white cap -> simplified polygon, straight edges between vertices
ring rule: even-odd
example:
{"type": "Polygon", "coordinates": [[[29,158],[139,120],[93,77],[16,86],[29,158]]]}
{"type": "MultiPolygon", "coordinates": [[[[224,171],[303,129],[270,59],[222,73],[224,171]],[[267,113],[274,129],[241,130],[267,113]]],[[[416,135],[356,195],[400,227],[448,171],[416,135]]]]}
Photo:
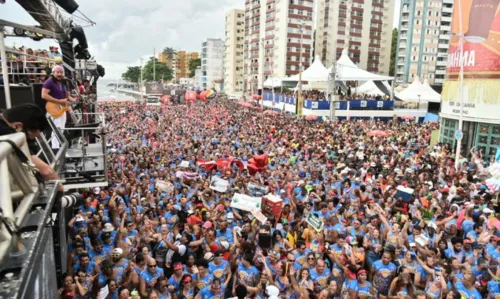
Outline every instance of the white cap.
{"type": "Polygon", "coordinates": [[[106,233],[114,231],[114,226],[110,223],[105,223],[103,228],[102,231],[106,233]]]}
{"type": "Polygon", "coordinates": [[[410,242],[409,245],[411,247],[416,247],[416,243],[414,242],[410,242]]]}
{"type": "Polygon", "coordinates": [[[234,218],[234,214],[232,212],[228,212],[226,216],[227,220],[233,220],[234,218]]]}
{"type": "Polygon", "coordinates": [[[226,241],[221,241],[220,245],[226,249],[224,250],[228,250],[230,246],[230,244],[226,241]]]}
{"type": "Polygon", "coordinates": [[[93,193],[96,195],[98,195],[99,194],[101,190],[100,187],[94,187],[93,189],[93,193]]]}
{"type": "Polygon", "coordinates": [[[123,254],[123,250],[120,248],[115,248],[112,252],[112,254],[121,254],[119,255],[123,254]]]}
{"type": "Polygon", "coordinates": [[[484,213],[490,214],[495,212],[494,211],[488,208],[486,208],[481,211],[484,213]]]}
{"type": "Polygon", "coordinates": [[[81,215],[77,215],[75,218],[76,223],[77,222],[81,222],[85,220],[84,219],[81,215]]]}
{"type": "Polygon", "coordinates": [[[280,292],[278,288],[272,285],[268,285],[270,286],[267,286],[265,292],[268,297],[269,295],[269,298],[278,298],[280,292]]]}

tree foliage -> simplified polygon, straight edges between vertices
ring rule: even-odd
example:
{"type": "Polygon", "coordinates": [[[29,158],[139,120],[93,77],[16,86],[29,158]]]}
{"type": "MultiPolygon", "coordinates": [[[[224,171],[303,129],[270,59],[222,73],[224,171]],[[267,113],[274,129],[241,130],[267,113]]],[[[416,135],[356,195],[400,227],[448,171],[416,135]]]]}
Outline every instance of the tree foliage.
{"type": "Polygon", "coordinates": [[[132,67],[128,67],[127,71],[123,73],[122,74],[122,79],[127,80],[127,81],[136,83],[140,81],[141,66],[134,66],[132,67]]]}
{"type": "Polygon", "coordinates": [[[162,54],[168,57],[170,61],[172,60],[176,52],[173,48],[169,47],[167,47],[163,49],[162,54]]]}
{"type": "Polygon", "coordinates": [[[167,81],[172,79],[173,78],[173,74],[172,69],[171,69],[164,63],[159,62],[158,59],[154,58],[155,57],[150,57],[149,61],[146,64],[143,69],[143,79],[149,81],[157,80],[155,81],[163,80],[167,81]]]}
{"type": "Polygon", "coordinates": [[[398,36],[398,29],[394,28],[392,34],[391,53],[390,67],[389,74],[392,76],[394,76],[395,65],[397,48],[398,36]]]}
{"type": "Polygon", "coordinates": [[[189,77],[191,78],[195,76],[196,67],[201,66],[201,60],[200,58],[196,58],[189,61],[189,77]]]}

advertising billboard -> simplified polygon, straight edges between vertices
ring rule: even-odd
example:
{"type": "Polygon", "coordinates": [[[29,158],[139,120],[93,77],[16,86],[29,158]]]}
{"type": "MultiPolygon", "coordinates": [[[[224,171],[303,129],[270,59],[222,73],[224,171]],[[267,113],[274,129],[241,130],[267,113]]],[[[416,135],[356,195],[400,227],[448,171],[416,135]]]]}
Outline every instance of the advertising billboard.
{"type": "Polygon", "coordinates": [[[163,84],[160,82],[152,81],[154,82],[146,82],[145,84],[146,90],[146,94],[151,95],[163,95],[163,84]]]}
{"type": "Polygon", "coordinates": [[[448,55],[447,77],[444,83],[442,95],[441,116],[458,119],[462,108],[463,118],[476,121],[498,120],[498,110],[500,106],[500,15],[499,8],[500,0],[458,0],[454,3],[450,45],[448,55]],[[463,62],[464,72],[463,105],[461,105],[460,88],[460,74],[461,62],[463,62]],[[460,50],[460,10],[462,18],[463,46],[463,55],[460,50]]]}

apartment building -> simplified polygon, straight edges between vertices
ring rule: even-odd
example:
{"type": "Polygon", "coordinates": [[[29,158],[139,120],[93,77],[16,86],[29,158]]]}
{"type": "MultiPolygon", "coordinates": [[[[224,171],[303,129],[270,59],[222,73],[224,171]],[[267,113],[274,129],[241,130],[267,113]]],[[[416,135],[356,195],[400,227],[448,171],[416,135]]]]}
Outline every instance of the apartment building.
{"type": "Polygon", "coordinates": [[[225,14],[225,42],[224,65],[224,92],[229,95],[242,94],[244,85],[244,71],[243,56],[245,32],[244,23],[244,15],[245,11],[241,9],[232,9],[225,14]]]}
{"type": "Polygon", "coordinates": [[[343,49],[347,49],[351,60],[363,69],[373,73],[388,74],[390,67],[391,46],[395,0],[318,0],[318,5],[316,13],[316,20],[315,53],[320,56],[323,63],[327,68],[340,58],[343,49]]]}
{"type": "Polygon", "coordinates": [[[313,45],[313,20],[314,0],[245,0],[245,28],[244,57],[245,91],[255,92],[261,88],[263,82],[270,77],[283,77],[297,74],[301,68],[305,69],[310,65],[313,45]]]}
{"type": "Polygon", "coordinates": [[[215,88],[216,90],[220,91],[220,84],[223,80],[223,74],[222,67],[223,69],[224,46],[224,41],[221,39],[215,39],[209,38],[202,43],[201,59],[202,81],[201,87],[205,89],[215,88]]]}
{"type": "Polygon", "coordinates": [[[451,37],[451,27],[453,7],[454,0],[402,0],[400,15],[399,31],[396,66],[396,82],[407,83],[412,82],[413,78],[417,76],[428,80],[431,85],[442,85],[444,81],[445,77],[449,44],[451,37]]]}

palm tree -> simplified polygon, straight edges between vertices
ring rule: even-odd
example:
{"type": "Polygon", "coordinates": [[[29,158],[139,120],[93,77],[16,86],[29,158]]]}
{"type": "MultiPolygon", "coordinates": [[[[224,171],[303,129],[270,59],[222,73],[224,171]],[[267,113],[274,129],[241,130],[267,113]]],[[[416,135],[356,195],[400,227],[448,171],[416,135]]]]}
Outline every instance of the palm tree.
{"type": "Polygon", "coordinates": [[[172,60],[176,52],[173,48],[167,47],[163,49],[162,54],[166,56],[167,56],[170,61],[172,60]]]}

